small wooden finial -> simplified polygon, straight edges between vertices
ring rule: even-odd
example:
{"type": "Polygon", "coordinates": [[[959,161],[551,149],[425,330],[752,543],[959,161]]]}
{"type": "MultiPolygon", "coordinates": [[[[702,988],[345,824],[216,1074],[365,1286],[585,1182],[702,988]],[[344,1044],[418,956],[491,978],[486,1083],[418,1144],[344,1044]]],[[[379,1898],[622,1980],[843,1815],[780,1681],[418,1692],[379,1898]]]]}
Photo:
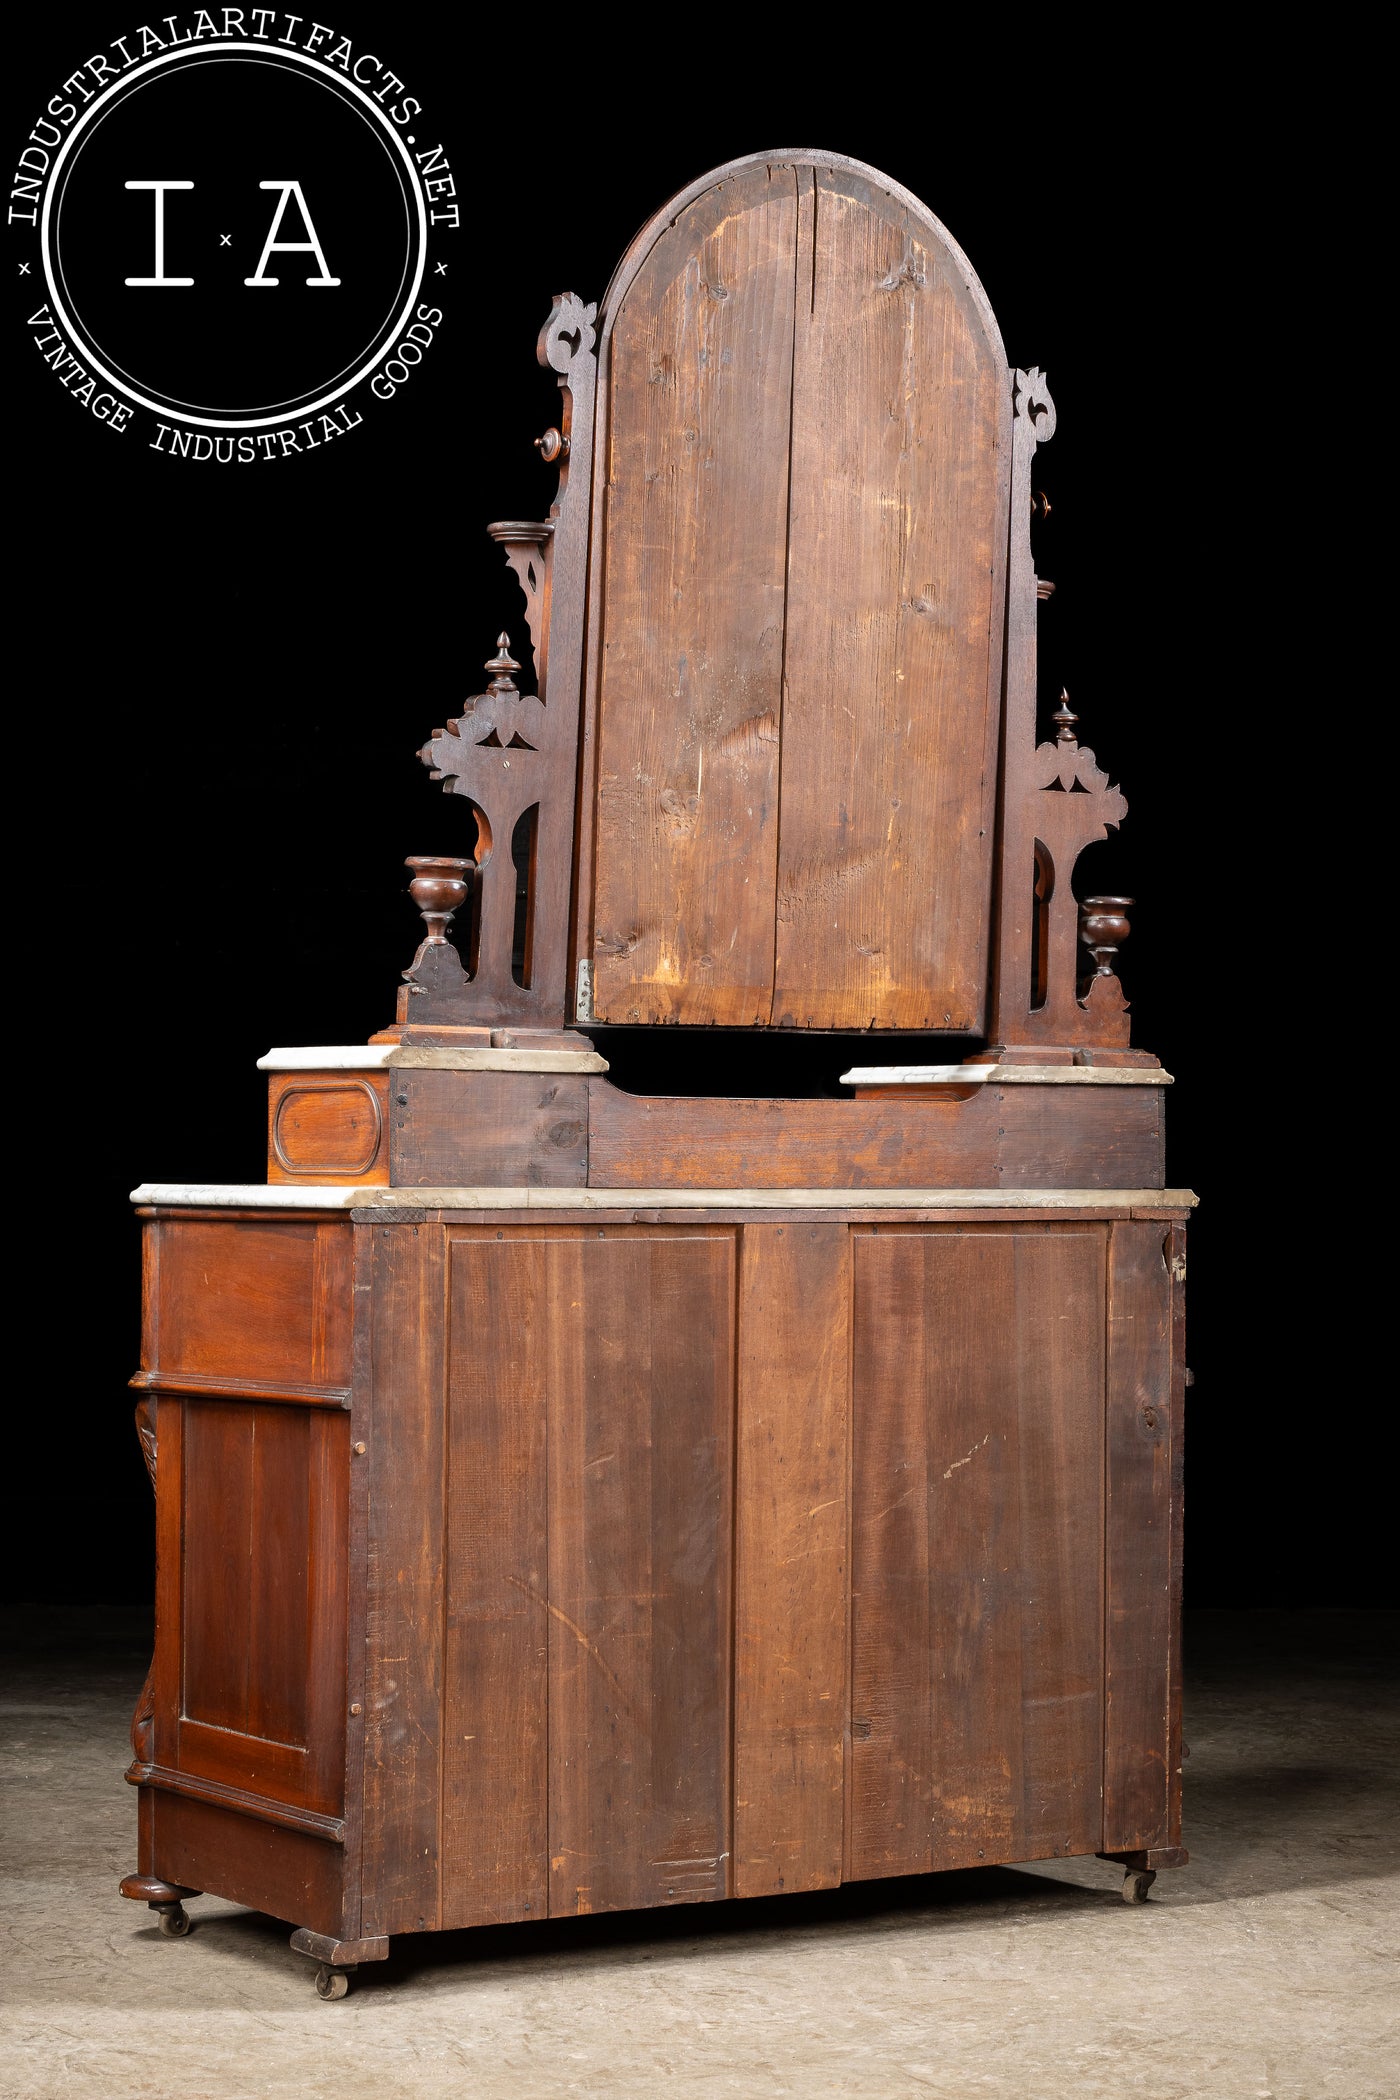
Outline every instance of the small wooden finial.
{"type": "Polygon", "coordinates": [[[408,888],[427,926],[426,945],[447,946],[447,927],[454,914],[468,898],[468,880],[475,876],[475,863],[468,858],[412,856],[405,863],[415,874],[408,888]]]}
{"type": "Polygon", "coordinates": [[[492,675],[489,691],[503,692],[516,690],[512,674],[520,669],[520,664],[509,654],[509,635],[503,630],[498,636],[498,654],[486,662],[485,667],[492,675]]]}
{"type": "Polygon", "coordinates": [[[1059,706],[1052,718],[1058,725],[1057,741],[1061,743],[1073,743],[1077,741],[1074,732],[1074,726],[1079,718],[1069,707],[1067,690],[1062,687],[1059,706]]]}

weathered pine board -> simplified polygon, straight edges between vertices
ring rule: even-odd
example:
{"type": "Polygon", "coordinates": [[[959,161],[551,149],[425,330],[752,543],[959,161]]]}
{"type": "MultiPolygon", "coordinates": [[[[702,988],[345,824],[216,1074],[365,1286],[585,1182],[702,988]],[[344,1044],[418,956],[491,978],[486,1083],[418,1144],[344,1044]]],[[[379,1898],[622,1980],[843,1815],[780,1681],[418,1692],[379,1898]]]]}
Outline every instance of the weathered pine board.
{"type": "Polygon", "coordinates": [[[711,1899],[729,1894],[731,1759],[734,1233],[582,1227],[551,1240],[549,1328],[550,1910],[555,1915],[711,1899]]]}
{"type": "Polygon", "coordinates": [[[610,336],[605,456],[602,639],[596,719],[598,821],[593,923],[594,1007],[598,1019],[749,1024],[770,1018],[776,869],[796,203],[794,171],[756,167],[730,177],[683,212],[658,243],[628,291],[610,336]]]}
{"type": "Polygon", "coordinates": [[[1005,522],[1003,428],[1010,416],[1006,366],[956,262],[925,219],[853,170],[801,169],[776,957],[772,1017],[776,1025],[979,1030],[983,1009],[994,807],[1000,628],[997,609],[1005,522]]]}
{"type": "Polygon", "coordinates": [[[552,1281],[547,1241],[474,1231],[449,1236],[447,1639],[444,1712],[442,1912],[444,1926],[466,1926],[547,1915],[548,1581],[546,1530],[546,1381],[552,1281]]]}
{"type": "Polygon", "coordinates": [[[367,1459],[371,1469],[367,1538],[365,1629],[368,1658],[364,1750],[363,1929],[368,1936],[437,1928],[440,1919],[439,1884],[444,1639],[444,1443],[446,1419],[444,1353],[447,1330],[444,1236],[440,1228],[393,1224],[374,1228],[372,1377],[367,1459]]]}
{"type": "Polygon", "coordinates": [[[736,1555],[734,1893],[743,1896],[833,1886],[841,1880],[843,1855],[844,1757],[848,1695],[848,1499],[850,1232],[844,1224],[796,1222],[747,1226],[742,1233],[739,1300],[736,1555]]]}
{"type": "Polygon", "coordinates": [[[1108,1404],[1106,1450],[1106,1633],[1103,1851],[1142,1850],[1179,1842],[1179,1788],[1174,1771],[1171,1672],[1180,1629],[1173,1580],[1172,1288],[1167,1258],[1176,1230],[1164,1222],[1126,1221],[1111,1228],[1108,1280],[1108,1404]]]}
{"type": "Polygon", "coordinates": [[[853,1361],[853,1671],[847,1873],[853,1879],[1095,1850],[1101,1817],[1103,1229],[1051,1227],[980,1231],[899,1229],[856,1234],[853,1361]]]}

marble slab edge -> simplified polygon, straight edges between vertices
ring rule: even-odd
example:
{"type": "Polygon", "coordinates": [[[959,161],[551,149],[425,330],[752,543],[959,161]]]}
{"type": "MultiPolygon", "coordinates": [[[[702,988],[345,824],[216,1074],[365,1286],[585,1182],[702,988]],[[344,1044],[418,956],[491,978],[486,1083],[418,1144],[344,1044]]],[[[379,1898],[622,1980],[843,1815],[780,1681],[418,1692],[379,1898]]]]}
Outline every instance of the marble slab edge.
{"type": "Polygon", "coordinates": [[[1160,1086],[1174,1084],[1172,1075],[1157,1067],[1102,1067],[956,1064],[947,1065],[856,1067],[841,1075],[839,1084],[863,1087],[886,1086],[945,1086],[974,1084],[1160,1086]]]}
{"type": "Polygon", "coordinates": [[[376,1185],[213,1184],[148,1183],[130,1192],[134,1205],[179,1208],[471,1211],[571,1211],[727,1209],[978,1209],[1014,1207],[1046,1210],[1087,1208],[1118,1213],[1140,1208],[1193,1209],[1199,1201],[1193,1191],[1176,1189],[1044,1189],[995,1188],[953,1189],[792,1188],[787,1189],[494,1187],[413,1188],[376,1185]]]}
{"type": "Polygon", "coordinates": [[[606,1074],[609,1062],[594,1050],[542,1050],[487,1047],[443,1048],[386,1044],[275,1047],[257,1061],[257,1069],[270,1072],[408,1070],[439,1069],[469,1071],[518,1071],[606,1074]]]}

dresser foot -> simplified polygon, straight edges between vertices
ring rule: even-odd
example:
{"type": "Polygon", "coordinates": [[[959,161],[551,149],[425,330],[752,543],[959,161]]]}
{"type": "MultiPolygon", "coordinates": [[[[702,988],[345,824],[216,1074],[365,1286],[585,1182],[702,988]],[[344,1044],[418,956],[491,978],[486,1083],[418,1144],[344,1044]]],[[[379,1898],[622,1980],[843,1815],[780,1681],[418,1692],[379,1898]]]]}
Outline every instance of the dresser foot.
{"type": "Polygon", "coordinates": [[[317,1995],[326,2001],[346,1997],[350,1988],[350,1980],[360,1963],[386,1959],[389,1949],[388,1936],[354,1940],[343,1940],[301,1927],[291,1935],[292,1950],[318,1962],[315,1984],[317,1995]]]}
{"type": "Polygon", "coordinates": [[[1189,1855],[1185,1848],[1180,1846],[1101,1853],[1096,1856],[1106,1861],[1123,1865],[1125,1872],[1122,1894],[1124,1903],[1132,1905],[1145,1903],[1158,1871],[1183,1866],[1189,1863],[1189,1855]]]}
{"type": "Polygon", "coordinates": [[[163,1936],[181,1938],[189,1933],[193,1922],[183,1908],[183,1898],[202,1893],[198,1890],[165,1882],[156,1877],[139,1875],[125,1876],[120,1885],[120,1893],[129,1900],[144,1901],[157,1916],[159,1933],[163,1936]]]}

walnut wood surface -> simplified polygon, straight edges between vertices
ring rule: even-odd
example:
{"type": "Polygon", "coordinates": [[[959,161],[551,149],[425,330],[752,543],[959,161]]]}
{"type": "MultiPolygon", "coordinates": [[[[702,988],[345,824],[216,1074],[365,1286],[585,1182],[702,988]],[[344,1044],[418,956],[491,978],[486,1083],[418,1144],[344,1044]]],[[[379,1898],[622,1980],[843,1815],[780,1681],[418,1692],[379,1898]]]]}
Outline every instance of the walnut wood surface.
{"type": "Polygon", "coordinates": [[[896,1229],[855,1235],[852,1695],[848,1873],[855,1878],[1091,1851],[1099,1846],[1102,1757],[1103,1228],[1049,1227],[969,1233],[896,1229]]]}
{"type": "Polygon", "coordinates": [[[399,1071],[394,1076],[390,1134],[391,1179],[396,1186],[583,1186],[588,1176],[588,1080],[559,1073],[399,1071]]]}
{"type": "Polygon", "coordinates": [[[838,1177],[845,1187],[1154,1187],[1164,1175],[1161,1088],[996,1086],[988,1081],[966,1095],[844,1101],[632,1096],[604,1082],[590,1081],[589,1182],[592,1187],[817,1187],[838,1177]]]}
{"type": "Polygon", "coordinates": [[[388,1074],[275,1073],[270,1076],[268,1114],[268,1182],[274,1184],[308,1181],[320,1183],[387,1183],[389,1179],[389,1148],[385,1141],[391,1083],[388,1074]]]}
{"type": "Polygon", "coordinates": [[[584,947],[594,963],[594,1016],[607,1020],[977,1029],[985,1008],[1010,414],[1009,380],[994,322],[964,259],[925,208],[874,172],[836,158],[735,162],[685,196],[635,244],[604,307],[596,532],[601,572],[590,602],[589,857],[582,865],[584,947]]]}
{"type": "Polygon", "coordinates": [[[842,1223],[751,1224],[743,1230],[740,1273],[736,1514],[734,1893],[743,1896],[834,1886],[842,1880],[846,1722],[848,1698],[849,1528],[848,1462],[851,1234],[842,1223]]]}
{"type": "Polygon", "coordinates": [[[449,1241],[449,1315],[453,1340],[448,1366],[446,1713],[443,1779],[443,1923],[467,1925],[548,1915],[548,1553],[546,1517],[546,1422],[549,1366],[550,1244],[499,1239],[457,1235],[449,1241]]]}
{"type": "Polygon", "coordinates": [[[1109,1373],[1106,1460],[1106,1651],[1103,1850],[1147,1849],[1180,1842],[1179,1696],[1172,1697],[1174,1680],[1179,1680],[1180,1606],[1174,1523],[1181,1497],[1174,1489],[1173,1294],[1168,1261],[1178,1250],[1178,1228],[1130,1220],[1111,1228],[1108,1286],[1109,1373]]]}
{"type": "Polygon", "coordinates": [[[609,1227],[580,1229],[551,1241],[548,1310],[549,1379],[550,1907],[552,1915],[707,1900],[729,1894],[734,1233],[609,1227]]]}

